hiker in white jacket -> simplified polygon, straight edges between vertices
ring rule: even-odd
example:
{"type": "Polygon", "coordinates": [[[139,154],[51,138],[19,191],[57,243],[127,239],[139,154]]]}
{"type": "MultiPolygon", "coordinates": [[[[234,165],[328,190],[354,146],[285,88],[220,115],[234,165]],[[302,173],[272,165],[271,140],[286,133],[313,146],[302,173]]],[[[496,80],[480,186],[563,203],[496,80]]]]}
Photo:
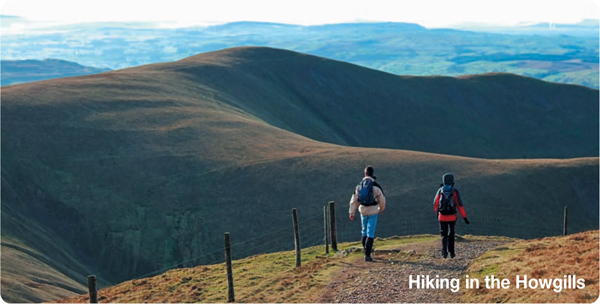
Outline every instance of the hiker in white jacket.
{"type": "Polygon", "coordinates": [[[352,196],[350,201],[349,216],[350,220],[354,220],[354,215],[358,207],[361,216],[362,230],[362,237],[361,239],[364,251],[364,257],[365,261],[372,261],[371,255],[378,215],[383,212],[386,206],[386,200],[381,186],[375,181],[374,170],[372,166],[367,166],[364,171],[365,175],[361,182],[356,188],[352,196]]]}

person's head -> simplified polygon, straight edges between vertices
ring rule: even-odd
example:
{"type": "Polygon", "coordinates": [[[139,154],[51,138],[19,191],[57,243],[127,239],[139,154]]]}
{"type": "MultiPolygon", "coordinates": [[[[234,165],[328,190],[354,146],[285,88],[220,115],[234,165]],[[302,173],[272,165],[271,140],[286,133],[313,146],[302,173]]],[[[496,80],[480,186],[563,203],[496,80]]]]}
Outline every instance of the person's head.
{"type": "Polygon", "coordinates": [[[369,165],[369,166],[366,167],[364,171],[365,176],[368,176],[373,178],[373,179],[377,178],[374,176],[374,171],[373,167],[369,165]]]}
{"type": "Polygon", "coordinates": [[[443,181],[443,185],[455,186],[454,185],[454,177],[452,173],[447,173],[442,176],[443,181]]]}

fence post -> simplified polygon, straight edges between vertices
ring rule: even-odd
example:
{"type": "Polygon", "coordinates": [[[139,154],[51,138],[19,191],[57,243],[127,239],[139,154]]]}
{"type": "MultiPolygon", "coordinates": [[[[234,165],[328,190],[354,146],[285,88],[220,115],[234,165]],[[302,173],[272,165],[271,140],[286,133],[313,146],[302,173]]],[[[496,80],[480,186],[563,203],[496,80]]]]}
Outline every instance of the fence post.
{"type": "Polygon", "coordinates": [[[327,206],[324,206],[323,211],[324,209],[324,232],[325,250],[326,254],[329,254],[329,238],[328,219],[327,206]]]}
{"type": "Polygon", "coordinates": [[[235,302],[234,289],[233,277],[232,268],[231,252],[230,233],[226,232],[224,236],[225,246],[226,267],[227,269],[228,291],[228,302],[235,302]]]}
{"type": "Polygon", "coordinates": [[[300,267],[301,265],[301,251],[299,233],[299,228],[298,223],[297,212],[296,207],[292,209],[293,216],[293,220],[294,236],[295,243],[296,263],[296,267],[300,267]]]}
{"type": "Polygon", "coordinates": [[[87,278],[89,293],[89,303],[98,303],[97,297],[96,280],[96,276],[94,275],[88,275],[87,278]]]}
{"type": "Polygon", "coordinates": [[[329,205],[329,211],[331,230],[330,228],[331,234],[331,242],[332,250],[336,251],[337,253],[337,232],[335,218],[335,202],[330,200],[329,205]]]}
{"type": "Polygon", "coordinates": [[[568,213],[568,208],[566,205],[564,208],[564,218],[563,231],[563,235],[565,236],[567,235],[568,213]]]}

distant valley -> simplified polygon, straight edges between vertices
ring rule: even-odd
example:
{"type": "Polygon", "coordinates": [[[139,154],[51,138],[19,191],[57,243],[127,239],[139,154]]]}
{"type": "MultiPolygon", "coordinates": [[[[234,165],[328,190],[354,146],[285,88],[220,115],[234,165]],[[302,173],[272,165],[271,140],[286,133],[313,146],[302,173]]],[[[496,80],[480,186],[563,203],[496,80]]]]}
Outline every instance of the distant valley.
{"type": "MultiPolygon", "coordinates": [[[[464,25],[465,30],[449,29],[429,29],[416,24],[402,23],[355,23],[308,26],[253,22],[239,22],[203,27],[194,27],[173,29],[157,28],[147,24],[92,23],[51,27],[27,36],[3,34],[2,59],[32,59],[55,58],[76,62],[83,65],[103,68],[118,69],[152,63],[175,61],[200,53],[238,46],[261,46],[281,48],[352,63],[398,75],[422,76],[437,75],[454,76],[495,72],[503,72],[532,77],[552,82],[582,85],[598,89],[599,85],[598,20],[590,20],[577,25],[538,25],[504,28],[494,28],[464,25]]],[[[17,18],[13,23],[26,22],[17,18]]]]}
{"type": "Polygon", "coordinates": [[[105,68],[103,69],[79,65],[77,63],[54,59],[48,59],[44,60],[3,60],[0,62],[1,68],[1,79],[0,81],[2,86],[43,80],[56,78],[77,76],[93,74],[109,71],[110,69],[105,68]]]}

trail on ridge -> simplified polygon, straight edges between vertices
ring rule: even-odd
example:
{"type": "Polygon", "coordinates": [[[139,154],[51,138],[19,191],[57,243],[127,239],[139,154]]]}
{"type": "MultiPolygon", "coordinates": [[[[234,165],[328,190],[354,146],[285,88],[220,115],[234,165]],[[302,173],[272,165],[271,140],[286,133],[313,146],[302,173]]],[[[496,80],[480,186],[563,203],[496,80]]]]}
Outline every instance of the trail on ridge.
{"type": "Polygon", "coordinates": [[[375,252],[374,262],[368,263],[361,260],[355,262],[347,267],[325,288],[320,302],[347,303],[453,303],[460,302],[460,292],[453,292],[449,289],[423,289],[409,288],[409,275],[427,275],[434,278],[439,274],[439,278],[459,278],[461,283],[460,289],[464,289],[464,274],[474,259],[491,249],[506,242],[495,240],[484,240],[462,241],[457,240],[456,249],[457,256],[453,259],[441,259],[439,240],[417,243],[405,244],[394,249],[400,249],[400,255],[396,256],[392,254],[375,252]]]}

